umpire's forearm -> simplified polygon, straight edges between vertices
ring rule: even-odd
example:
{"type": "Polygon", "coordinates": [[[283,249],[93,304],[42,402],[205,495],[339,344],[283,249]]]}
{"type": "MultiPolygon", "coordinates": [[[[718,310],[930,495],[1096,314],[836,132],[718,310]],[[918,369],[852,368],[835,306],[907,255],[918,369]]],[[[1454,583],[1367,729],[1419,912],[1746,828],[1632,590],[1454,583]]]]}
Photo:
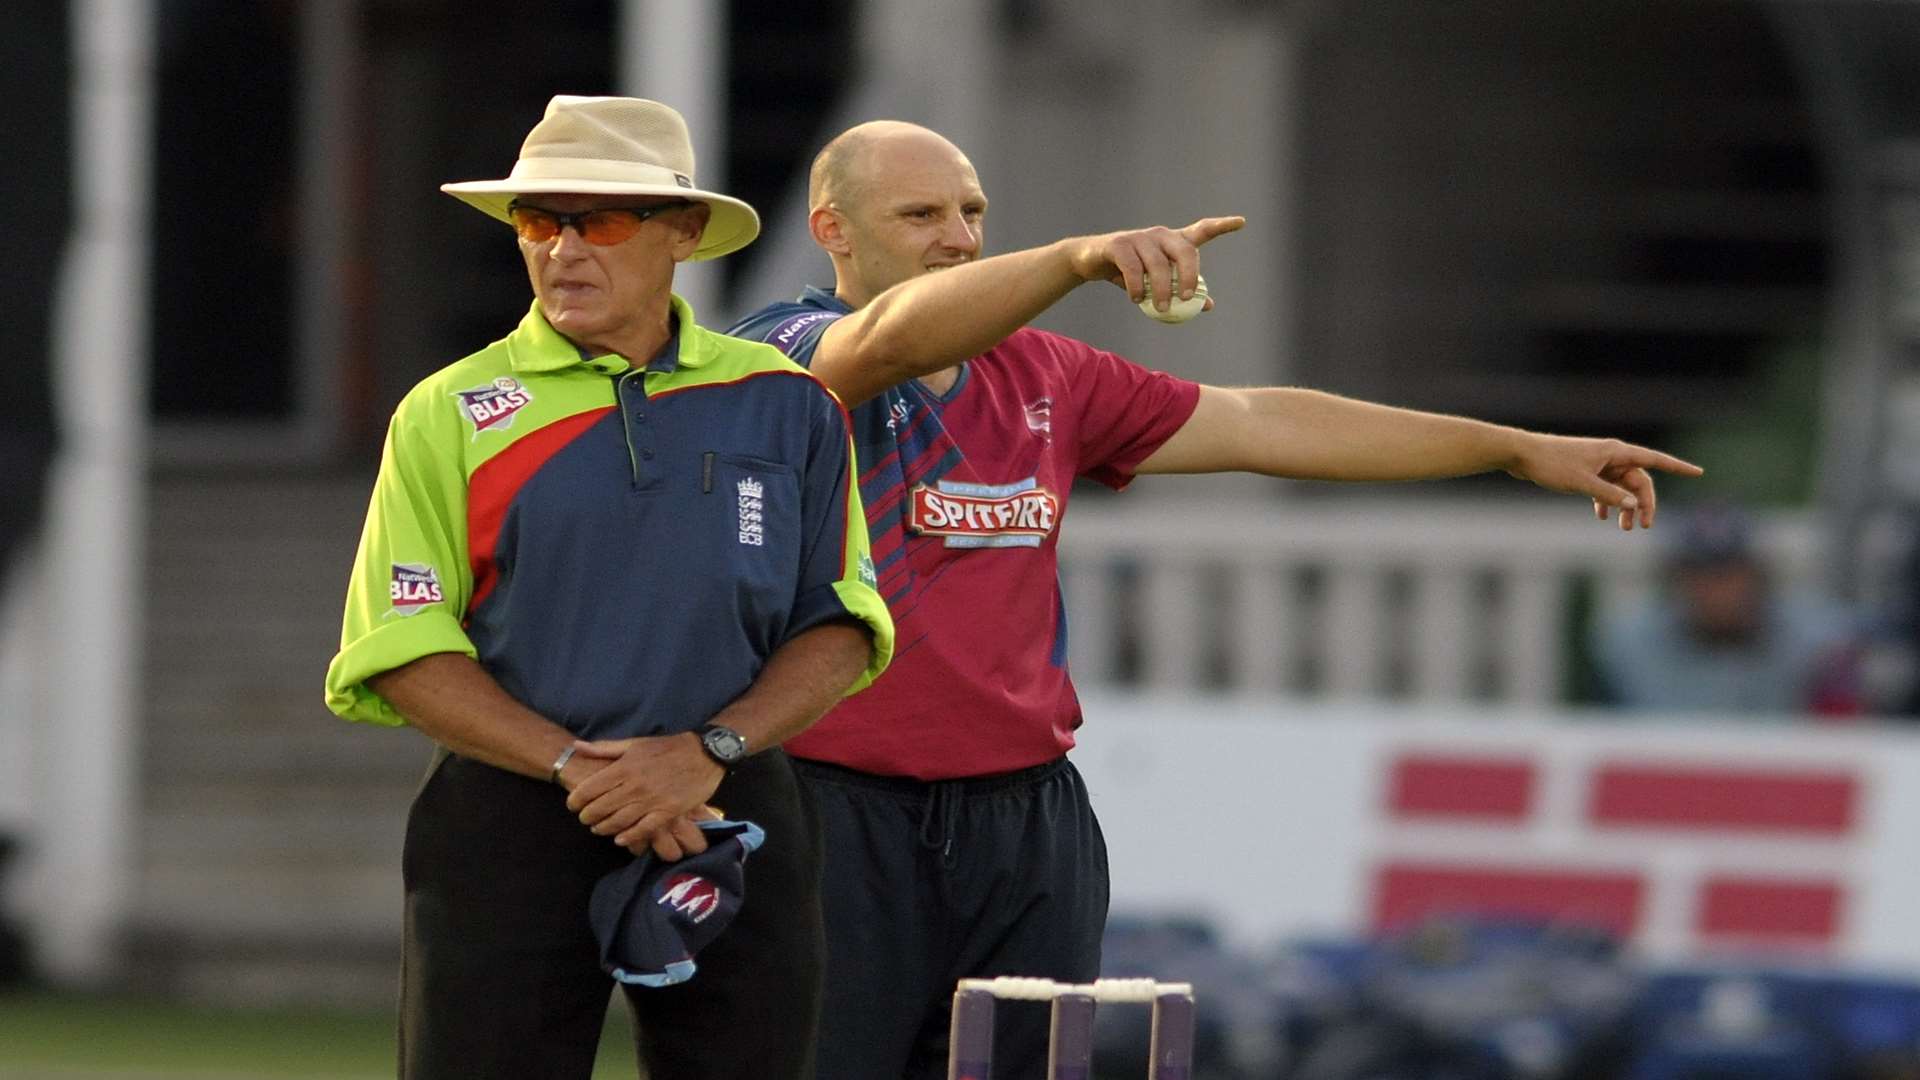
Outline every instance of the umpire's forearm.
{"type": "Polygon", "coordinates": [[[455,754],[538,779],[549,779],[553,763],[575,736],[514,699],[474,660],[460,653],[435,653],[367,679],[366,686],[386,700],[416,728],[455,754]]]}
{"type": "Polygon", "coordinates": [[[742,734],[752,752],[777,746],[808,727],[828,711],[863,672],[871,657],[872,637],[863,625],[851,622],[830,622],[810,628],[778,647],[750,688],[712,719],[742,734]]]}

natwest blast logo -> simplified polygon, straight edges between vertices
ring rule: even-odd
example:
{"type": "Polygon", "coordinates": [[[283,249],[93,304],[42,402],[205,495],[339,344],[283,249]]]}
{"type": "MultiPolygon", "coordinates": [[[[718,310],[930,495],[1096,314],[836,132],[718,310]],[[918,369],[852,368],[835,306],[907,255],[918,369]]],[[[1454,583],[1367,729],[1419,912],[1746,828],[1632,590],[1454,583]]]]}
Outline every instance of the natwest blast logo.
{"type": "Polygon", "coordinates": [[[1053,532],[1059,519],[1060,501],[1054,493],[1038,487],[1035,477],[1005,485],[987,485],[941,480],[933,487],[922,484],[912,490],[908,508],[908,527],[919,534],[943,536],[949,548],[1016,547],[1037,547],[1053,532]]]}
{"type": "Polygon", "coordinates": [[[690,922],[696,924],[702,922],[718,909],[720,901],[719,890],[712,882],[698,875],[683,873],[671,877],[665,882],[657,903],[675,912],[690,922]]]}
{"type": "Polygon", "coordinates": [[[411,616],[427,606],[444,602],[444,593],[435,568],[428,564],[409,564],[393,563],[391,571],[390,598],[393,612],[403,616],[411,616]]]}
{"type": "Polygon", "coordinates": [[[474,424],[476,439],[480,432],[492,429],[505,429],[510,427],[514,415],[533,400],[531,392],[510,376],[500,376],[487,386],[457,392],[453,395],[457,398],[468,420],[474,424]]]}

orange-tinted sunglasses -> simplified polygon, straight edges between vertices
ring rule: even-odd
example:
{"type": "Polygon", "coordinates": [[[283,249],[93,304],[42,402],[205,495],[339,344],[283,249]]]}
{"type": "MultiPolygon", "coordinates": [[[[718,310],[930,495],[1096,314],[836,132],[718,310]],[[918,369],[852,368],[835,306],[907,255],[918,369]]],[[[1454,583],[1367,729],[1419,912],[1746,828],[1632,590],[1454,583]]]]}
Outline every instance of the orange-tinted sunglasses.
{"type": "Polygon", "coordinates": [[[647,206],[598,208],[569,214],[525,205],[516,201],[508,205],[508,216],[518,235],[528,243],[542,243],[555,239],[563,229],[571,226],[589,243],[598,246],[613,246],[630,239],[647,219],[667,211],[693,205],[689,200],[679,200],[647,206]]]}

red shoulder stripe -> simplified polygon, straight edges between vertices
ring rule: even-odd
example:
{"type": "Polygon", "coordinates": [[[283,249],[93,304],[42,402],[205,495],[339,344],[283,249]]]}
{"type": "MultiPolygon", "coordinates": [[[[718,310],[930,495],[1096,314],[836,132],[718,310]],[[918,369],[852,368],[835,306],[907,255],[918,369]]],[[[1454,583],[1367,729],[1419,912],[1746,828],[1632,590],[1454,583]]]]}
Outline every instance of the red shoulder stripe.
{"type": "Polygon", "coordinates": [[[469,479],[468,516],[469,561],[475,589],[468,606],[470,610],[478,606],[497,584],[497,570],[494,560],[495,545],[508,508],[520,489],[552,456],[614,409],[611,405],[568,416],[527,434],[478,467],[469,479]]]}

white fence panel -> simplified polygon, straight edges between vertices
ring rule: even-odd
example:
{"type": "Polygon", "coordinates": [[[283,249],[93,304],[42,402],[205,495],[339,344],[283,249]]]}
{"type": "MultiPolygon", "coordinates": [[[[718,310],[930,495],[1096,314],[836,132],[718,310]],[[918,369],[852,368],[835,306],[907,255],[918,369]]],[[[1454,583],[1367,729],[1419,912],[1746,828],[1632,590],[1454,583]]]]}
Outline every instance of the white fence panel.
{"type": "MultiPolygon", "coordinates": [[[[1118,684],[1153,690],[1227,689],[1318,693],[1330,696],[1535,705],[1557,700],[1572,658],[1574,598],[1584,586],[1594,612],[1637,601],[1654,589],[1664,538],[1595,521],[1578,502],[1545,497],[1497,504],[1290,501],[1267,510],[1172,506],[1078,508],[1060,543],[1071,625],[1070,658],[1077,681],[1090,687],[1118,684]]],[[[1824,538],[1807,517],[1796,515],[1762,519],[1757,540],[1778,578],[1790,582],[1811,582],[1821,572],[1824,538]]]]}

